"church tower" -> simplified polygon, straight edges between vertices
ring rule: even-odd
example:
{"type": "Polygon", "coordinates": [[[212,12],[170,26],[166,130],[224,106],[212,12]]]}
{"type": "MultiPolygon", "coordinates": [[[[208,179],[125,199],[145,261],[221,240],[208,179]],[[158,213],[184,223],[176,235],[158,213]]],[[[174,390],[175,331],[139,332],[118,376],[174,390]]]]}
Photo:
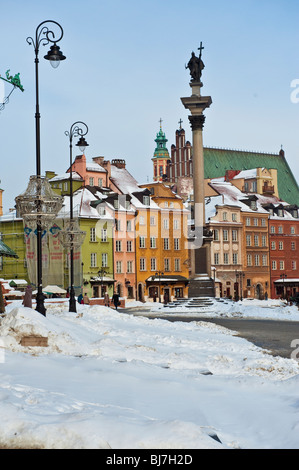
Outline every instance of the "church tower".
{"type": "Polygon", "coordinates": [[[166,178],[167,170],[167,165],[170,158],[168,150],[166,146],[168,139],[166,139],[165,134],[162,130],[162,119],[160,119],[160,131],[157,133],[155,141],[156,142],[156,146],[152,160],[153,162],[154,181],[162,181],[166,178]]]}

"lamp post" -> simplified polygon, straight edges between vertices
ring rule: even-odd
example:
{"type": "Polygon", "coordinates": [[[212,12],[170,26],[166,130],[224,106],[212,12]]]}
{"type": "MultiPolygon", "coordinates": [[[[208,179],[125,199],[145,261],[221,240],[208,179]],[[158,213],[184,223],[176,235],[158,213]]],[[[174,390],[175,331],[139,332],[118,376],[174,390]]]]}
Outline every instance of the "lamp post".
{"type": "Polygon", "coordinates": [[[46,45],[52,42],[49,52],[43,57],[50,61],[51,65],[55,68],[59,65],[60,61],[66,58],[62,53],[57,43],[63,38],[63,29],[56,21],[48,20],[39,24],[36,29],[35,38],[29,37],[26,40],[29,45],[33,45],[35,53],[35,82],[36,104],[35,120],[36,136],[36,176],[30,178],[29,186],[26,193],[16,198],[17,206],[24,217],[24,222],[27,215],[29,219],[36,221],[37,246],[37,285],[36,310],[43,315],[47,314],[44,305],[44,298],[42,290],[42,232],[46,222],[52,221],[63,204],[57,197],[55,198],[45,179],[41,177],[40,137],[39,89],[38,68],[39,60],[38,58],[40,45],[46,45]],[[48,28],[47,23],[59,30],[58,36],[50,29],[48,28]]]}
{"type": "Polygon", "coordinates": [[[287,274],[284,273],[280,275],[280,278],[283,279],[283,298],[286,298],[285,291],[285,279],[287,278],[287,274]]]}
{"type": "Polygon", "coordinates": [[[236,271],[236,278],[240,280],[240,299],[242,302],[243,298],[243,280],[245,277],[245,273],[241,271],[239,272],[236,271]]]}
{"type": "Polygon", "coordinates": [[[73,243],[75,234],[74,231],[73,208],[73,189],[72,166],[73,161],[72,156],[72,146],[73,138],[80,136],[78,143],[76,145],[81,149],[79,150],[83,153],[88,144],[85,140],[84,136],[88,133],[88,128],[86,124],[80,121],[78,121],[71,125],[70,131],[65,131],[65,135],[69,137],[70,159],[70,220],[70,229],[69,233],[70,243],[70,288],[69,311],[72,312],[76,312],[76,306],[74,286],[74,278],[73,255],[74,243],[73,243]],[[80,126],[83,125],[84,132],[80,126]]]}
{"type": "Polygon", "coordinates": [[[157,271],[155,274],[155,276],[159,278],[159,303],[161,303],[161,277],[165,274],[161,271],[157,271]]]}
{"type": "Polygon", "coordinates": [[[106,274],[107,274],[106,270],[102,267],[98,272],[99,276],[100,274],[101,284],[101,293],[100,297],[102,297],[103,285],[103,279],[105,275],[106,274]]]}

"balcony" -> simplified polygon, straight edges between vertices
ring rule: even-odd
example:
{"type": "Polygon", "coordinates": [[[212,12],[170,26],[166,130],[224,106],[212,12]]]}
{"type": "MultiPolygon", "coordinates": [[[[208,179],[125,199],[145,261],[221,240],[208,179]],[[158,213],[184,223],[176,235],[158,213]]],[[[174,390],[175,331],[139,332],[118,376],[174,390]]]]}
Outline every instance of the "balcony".
{"type": "Polygon", "coordinates": [[[274,193],[274,186],[266,184],[262,187],[263,194],[273,195],[274,193]]]}

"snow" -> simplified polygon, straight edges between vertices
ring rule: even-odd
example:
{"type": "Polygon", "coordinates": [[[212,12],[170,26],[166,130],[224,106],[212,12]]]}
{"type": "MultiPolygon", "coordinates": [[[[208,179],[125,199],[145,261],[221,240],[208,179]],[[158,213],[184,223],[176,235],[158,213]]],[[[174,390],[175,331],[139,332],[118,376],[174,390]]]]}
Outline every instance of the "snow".
{"type": "MultiPolygon", "coordinates": [[[[86,306],[77,304],[77,314],[68,312],[68,300],[47,302],[47,317],[42,316],[34,310],[22,307],[19,300],[7,305],[0,327],[0,448],[92,449],[251,449],[298,448],[299,410],[298,392],[299,378],[299,365],[296,359],[275,357],[228,330],[215,324],[201,321],[175,322],[136,316],[137,311],[149,314],[158,309],[172,316],[172,309],[161,304],[130,302],[133,314],[123,313],[101,306],[86,306]],[[48,336],[48,347],[25,347],[20,345],[20,339],[27,335],[48,336]]],[[[298,308],[273,300],[264,301],[220,302],[214,299],[208,311],[195,311],[194,316],[226,315],[298,320],[298,308]]]]}

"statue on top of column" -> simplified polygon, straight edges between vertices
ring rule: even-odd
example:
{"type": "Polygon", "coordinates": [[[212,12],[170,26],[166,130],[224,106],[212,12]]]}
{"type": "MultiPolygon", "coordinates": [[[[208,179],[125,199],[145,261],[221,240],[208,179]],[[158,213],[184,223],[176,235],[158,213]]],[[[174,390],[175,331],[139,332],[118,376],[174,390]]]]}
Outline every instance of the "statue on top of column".
{"type": "Polygon", "coordinates": [[[204,48],[201,41],[199,49],[197,50],[200,50],[200,54],[198,58],[193,51],[187,66],[185,64],[185,69],[189,68],[192,81],[201,82],[201,79],[202,71],[205,67],[203,62],[201,58],[202,54],[202,51],[204,48]]]}

